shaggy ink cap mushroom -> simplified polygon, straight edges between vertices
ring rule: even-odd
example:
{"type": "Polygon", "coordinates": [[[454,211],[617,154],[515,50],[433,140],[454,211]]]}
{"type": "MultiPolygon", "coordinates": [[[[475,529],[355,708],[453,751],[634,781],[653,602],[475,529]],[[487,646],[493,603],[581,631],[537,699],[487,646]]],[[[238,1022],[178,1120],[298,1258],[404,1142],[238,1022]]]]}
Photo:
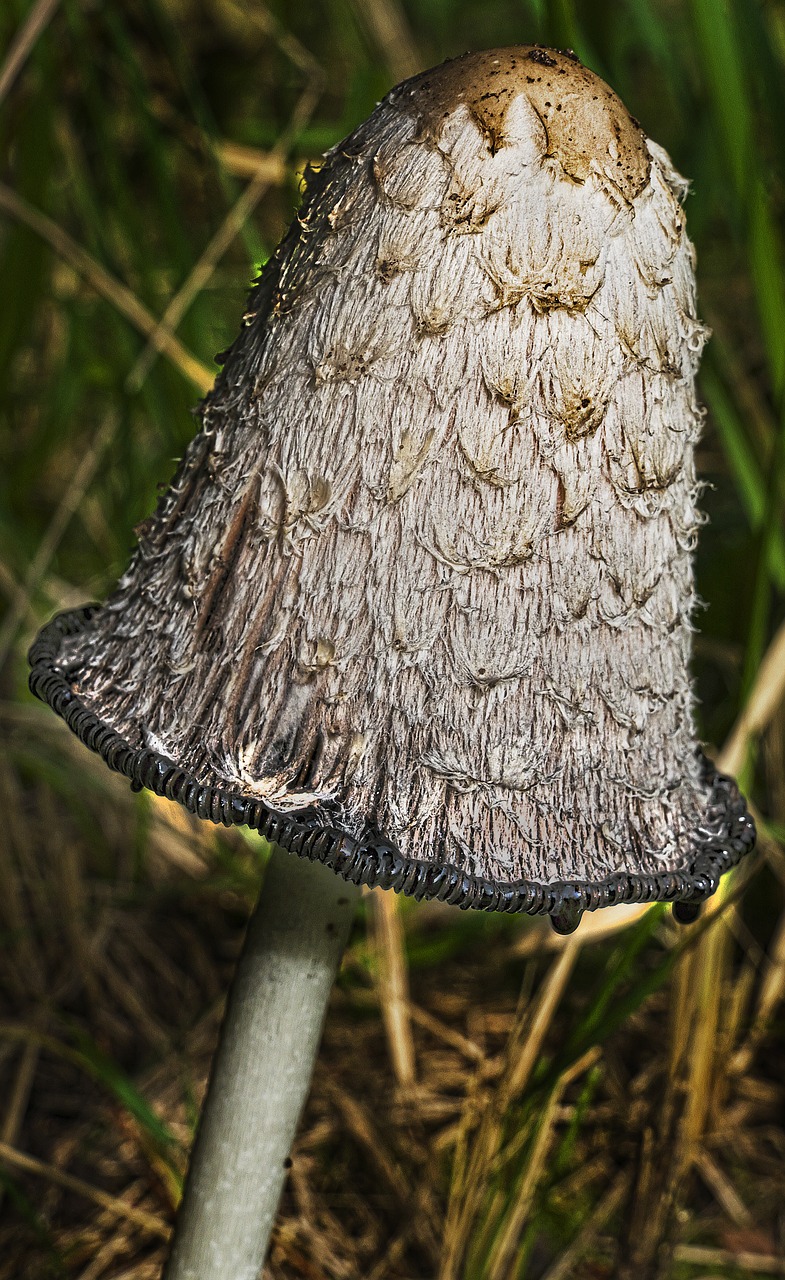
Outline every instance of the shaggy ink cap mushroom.
{"type": "Polygon", "coordinates": [[[681,204],[687,185],[610,89],[569,53],[526,46],[462,56],[402,84],[307,177],[302,209],[250,296],[243,326],[201,411],[202,427],[141,537],[129,569],[106,604],[60,615],[33,645],[31,685],[113,769],[213,822],[245,823],[293,854],[326,864],[346,879],[480,909],[548,913],[560,930],[573,928],[583,911],[626,901],[672,900],[685,920],[754,842],[754,827],[733,781],[716,773],[697,748],[689,664],[695,600],[692,558],[699,521],[693,450],[703,422],[694,382],[706,331],[697,318],[692,250],[681,204]]]}

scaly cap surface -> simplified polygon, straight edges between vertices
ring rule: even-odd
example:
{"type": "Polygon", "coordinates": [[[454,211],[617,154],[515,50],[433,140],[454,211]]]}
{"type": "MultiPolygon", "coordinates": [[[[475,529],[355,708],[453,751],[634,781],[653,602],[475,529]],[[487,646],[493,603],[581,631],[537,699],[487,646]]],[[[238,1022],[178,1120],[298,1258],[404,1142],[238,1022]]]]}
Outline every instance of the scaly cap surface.
{"type": "Polygon", "coordinates": [[[702,422],[694,378],[706,332],[696,317],[693,257],[679,200],[686,186],[609,89],[568,54],[527,47],[461,57],[396,88],[309,180],[301,212],[251,296],[245,320],[174,482],[144,530],[131,566],[103,610],[65,624],[52,675],[51,645],[38,653],[38,688],[115,767],[213,819],[252,822],[290,849],[328,862],[343,874],[469,905],[554,913],[630,898],[704,897],[750,844],[752,828],[732,784],[718,782],[697,755],[688,664],[694,603],[692,556],[699,520],[693,453],[702,422]]]}

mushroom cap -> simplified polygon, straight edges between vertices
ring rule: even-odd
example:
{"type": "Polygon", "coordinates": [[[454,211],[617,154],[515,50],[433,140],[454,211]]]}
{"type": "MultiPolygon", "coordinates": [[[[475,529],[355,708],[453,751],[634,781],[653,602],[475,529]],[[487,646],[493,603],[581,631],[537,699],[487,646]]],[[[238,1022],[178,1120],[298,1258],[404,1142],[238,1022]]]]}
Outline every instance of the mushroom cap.
{"type": "Polygon", "coordinates": [[[325,862],[346,878],[484,909],[549,913],[566,930],[588,909],[629,900],[699,901],[715,890],[721,874],[753,846],[754,828],[734,783],[716,774],[697,749],[688,665],[695,602],[691,556],[699,521],[693,454],[702,419],[694,380],[705,331],[696,317],[692,251],[679,201],[687,186],[607,86],[569,54],[527,46],[464,56],[400,85],[308,178],[302,209],[250,296],[242,329],[202,410],[202,427],[143,533],[131,565],[106,605],[66,614],[46,628],[31,652],[31,685],[114,770],[214,821],[246,823],[293,853],[325,862]]]}
{"type": "Polygon", "coordinates": [[[417,121],[417,136],[437,146],[444,123],[462,105],[482,132],[492,154],[515,140],[515,122],[508,117],[520,97],[525,97],[539,119],[546,138],[546,155],[556,160],[565,176],[580,184],[586,180],[594,164],[608,173],[626,200],[633,200],[648,183],[650,163],[645,134],[610,87],[569,52],[534,46],[519,46],[465,54],[410,79],[391,92],[387,100],[399,110],[410,112],[417,121]]]}

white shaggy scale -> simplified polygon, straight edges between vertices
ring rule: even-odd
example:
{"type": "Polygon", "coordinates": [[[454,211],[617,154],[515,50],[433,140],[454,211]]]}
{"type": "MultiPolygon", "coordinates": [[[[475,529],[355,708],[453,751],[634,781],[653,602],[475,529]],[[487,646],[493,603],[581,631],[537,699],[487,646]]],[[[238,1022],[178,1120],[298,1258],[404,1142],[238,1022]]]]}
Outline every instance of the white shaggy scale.
{"type": "Polygon", "coordinates": [[[398,87],[310,179],[301,213],[251,298],[243,330],[202,413],[203,426],[118,588],[89,633],[64,644],[83,702],[136,745],[152,745],[201,779],[263,797],[280,810],[337,802],[348,831],[381,830],[409,858],[436,860],[495,880],[600,880],[617,871],[653,872],[688,867],[709,795],[696,756],[688,663],[694,598],[691,557],[699,525],[693,449],[702,424],[693,381],[706,332],[696,318],[692,252],[680,203],[686,185],[602,82],[567,56],[523,48],[469,56],[398,87]]]}

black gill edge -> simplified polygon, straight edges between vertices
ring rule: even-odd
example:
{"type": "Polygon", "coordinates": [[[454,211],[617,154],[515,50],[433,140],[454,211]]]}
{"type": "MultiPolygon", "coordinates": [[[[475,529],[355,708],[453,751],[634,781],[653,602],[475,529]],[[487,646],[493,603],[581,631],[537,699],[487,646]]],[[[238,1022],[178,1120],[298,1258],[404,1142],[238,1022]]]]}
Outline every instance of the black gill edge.
{"type": "Polygon", "coordinates": [[[650,874],[618,873],[598,882],[562,881],[546,884],[523,880],[502,885],[465,873],[454,866],[405,858],[393,844],[377,833],[358,840],[335,826],[325,825],[325,815],[312,808],[285,814],[274,811],[262,799],[203,782],[154,750],[133,748],[81,702],[57,662],[62,639],[82,632],[101,607],[94,604],[59,614],[40,631],[29,652],[31,691],[63,718],[71,730],[113,770],[126,776],[135,790],[146,789],[179,803],[196,816],[225,826],[246,825],[286,851],[324,864],[351,883],[390,888],[418,899],[435,899],[466,909],[549,915],[556,931],[568,934],[578,925],[583,912],[619,904],[662,901],[683,905],[673,913],[684,923],[694,918],[699,904],[716,892],[721,876],[753,850],[756,836],[755,825],[735,782],[704,758],[705,776],[713,786],[705,821],[696,832],[697,854],[688,870],[650,874]]]}

